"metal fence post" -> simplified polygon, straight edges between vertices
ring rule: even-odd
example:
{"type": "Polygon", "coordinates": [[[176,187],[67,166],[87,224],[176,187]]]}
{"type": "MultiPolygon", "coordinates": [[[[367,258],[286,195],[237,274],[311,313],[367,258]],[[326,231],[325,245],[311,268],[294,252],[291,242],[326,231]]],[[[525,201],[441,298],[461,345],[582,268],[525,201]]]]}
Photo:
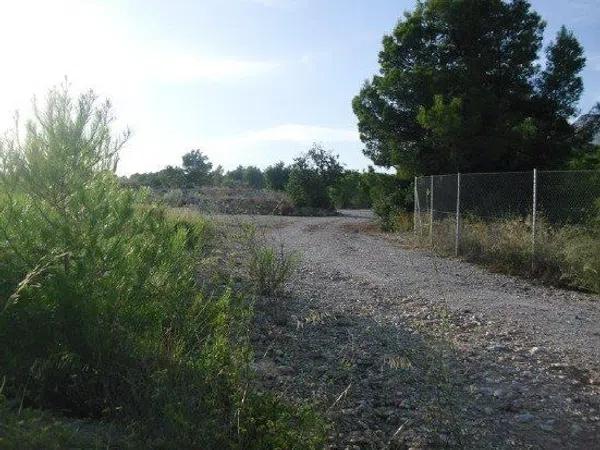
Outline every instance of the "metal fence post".
{"type": "Polygon", "coordinates": [[[434,212],[433,208],[434,202],[434,178],[432,174],[430,177],[430,244],[433,249],[433,228],[434,212]]]}
{"type": "Polygon", "coordinates": [[[460,223],[460,206],[461,184],[461,174],[457,172],[457,187],[456,210],[456,225],[455,248],[455,256],[459,257],[460,237],[461,232],[460,223]]]}
{"type": "Polygon", "coordinates": [[[413,225],[414,233],[416,239],[417,233],[417,205],[418,201],[417,182],[417,178],[415,175],[414,180],[414,208],[413,225]]]}
{"type": "Polygon", "coordinates": [[[535,268],[535,258],[536,236],[536,227],[537,205],[537,169],[533,169],[533,194],[532,217],[532,258],[531,267],[533,272],[535,268]]]}

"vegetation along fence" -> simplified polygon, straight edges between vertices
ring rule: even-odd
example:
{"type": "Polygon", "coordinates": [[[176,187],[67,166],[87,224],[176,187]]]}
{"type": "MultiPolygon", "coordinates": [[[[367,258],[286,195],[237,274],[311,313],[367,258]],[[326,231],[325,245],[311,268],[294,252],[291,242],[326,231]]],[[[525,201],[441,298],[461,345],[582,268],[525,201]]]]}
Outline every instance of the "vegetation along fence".
{"type": "Polygon", "coordinates": [[[600,198],[600,171],[547,171],[535,170],[527,172],[456,174],[419,177],[415,178],[414,194],[415,198],[414,221],[415,234],[420,241],[443,253],[484,258],[520,258],[534,270],[536,263],[570,239],[577,233],[598,233],[600,198]]]}

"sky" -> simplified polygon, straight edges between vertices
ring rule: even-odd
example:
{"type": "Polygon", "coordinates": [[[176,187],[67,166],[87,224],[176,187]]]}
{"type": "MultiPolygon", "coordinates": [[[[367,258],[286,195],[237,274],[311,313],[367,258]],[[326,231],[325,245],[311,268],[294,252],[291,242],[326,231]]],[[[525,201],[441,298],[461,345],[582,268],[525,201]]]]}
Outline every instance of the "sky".
{"type": "MultiPolygon", "coordinates": [[[[289,162],[316,141],[338,154],[347,168],[365,169],[370,161],[363,155],[351,102],[365,80],[378,71],[377,60],[383,34],[390,32],[404,11],[414,8],[413,0],[0,0],[0,36],[3,63],[0,72],[0,130],[10,128],[16,109],[24,119],[30,114],[32,95],[42,99],[49,88],[68,77],[74,92],[90,88],[113,103],[117,129],[129,127],[133,134],[121,154],[119,174],[159,170],[167,165],[179,165],[184,152],[198,148],[227,170],[240,164],[264,167],[278,160],[289,162]]],[[[532,0],[532,5],[547,22],[546,40],[550,40],[562,24],[573,30],[585,49],[588,62],[583,74],[585,91],[579,108],[586,113],[600,98],[600,0],[532,0]]]]}

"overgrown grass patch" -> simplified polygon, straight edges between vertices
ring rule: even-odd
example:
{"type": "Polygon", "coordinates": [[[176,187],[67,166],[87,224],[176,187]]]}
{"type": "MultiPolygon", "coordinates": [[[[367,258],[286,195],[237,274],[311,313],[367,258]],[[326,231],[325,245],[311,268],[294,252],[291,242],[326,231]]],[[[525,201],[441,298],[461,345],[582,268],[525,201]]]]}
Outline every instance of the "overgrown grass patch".
{"type": "MultiPolygon", "coordinates": [[[[535,247],[533,246],[531,220],[527,218],[510,218],[494,220],[484,220],[474,217],[462,218],[459,251],[460,256],[466,260],[482,264],[497,272],[536,278],[550,284],[600,293],[600,230],[596,221],[583,225],[553,225],[542,219],[537,219],[535,247]]],[[[417,243],[421,246],[430,246],[432,242],[434,251],[447,256],[455,254],[456,221],[452,219],[434,221],[432,240],[428,229],[416,236],[417,243]]]]}

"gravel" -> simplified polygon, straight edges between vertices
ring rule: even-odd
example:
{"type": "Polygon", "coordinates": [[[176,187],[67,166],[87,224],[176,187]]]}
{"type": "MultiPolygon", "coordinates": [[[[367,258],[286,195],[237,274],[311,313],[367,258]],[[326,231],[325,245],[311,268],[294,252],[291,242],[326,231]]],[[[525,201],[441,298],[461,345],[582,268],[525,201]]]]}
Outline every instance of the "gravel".
{"type": "Polygon", "coordinates": [[[298,400],[313,402],[333,424],[328,448],[428,448],[432,447],[511,448],[594,448],[600,441],[600,303],[596,296],[538,285],[526,280],[493,273],[459,260],[440,258],[426,251],[411,248],[407,237],[380,234],[370,225],[371,217],[369,211],[352,211],[336,218],[228,217],[224,220],[248,220],[265,229],[271,238],[300,255],[302,264],[286,298],[259,299],[254,330],[255,364],[261,384],[298,400]]]}
{"type": "Polygon", "coordinates": [[[288,225],[277,230],[274,236],[289,248],[300,252],[306,264],[353,277],[358,277],[383,289],[393,298],[417,297],[429,302],[445,303],[452,311],[469,311],[528,334],[529,346],[561,351],[574,359],[595,365],[600,361],[600,304],[598,296],[533,284],[531,281],[489,272],[485,269],[456,259],[438,257],[426,251],[410,249],[401,241],[378,234],[361,233],[360,226],[371,218],[370,211],[343,211],[345,217],[280,219],[269,217],[262,218],[264,222],[280,220],[288,225]]]}

